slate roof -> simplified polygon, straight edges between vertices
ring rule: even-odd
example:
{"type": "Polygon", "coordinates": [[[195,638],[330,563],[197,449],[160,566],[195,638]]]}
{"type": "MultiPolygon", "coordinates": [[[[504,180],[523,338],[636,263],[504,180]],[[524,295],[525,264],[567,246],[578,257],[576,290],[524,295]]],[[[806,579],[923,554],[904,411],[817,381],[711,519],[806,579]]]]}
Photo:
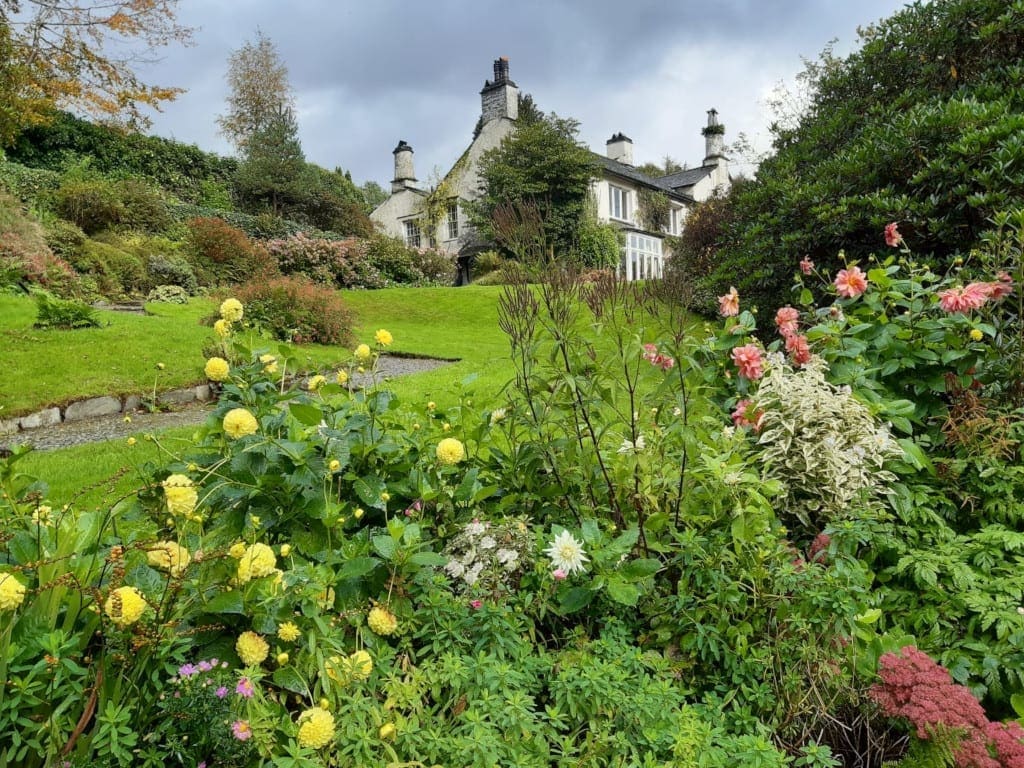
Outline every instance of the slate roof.
{"type": "Polygon", "coordinates": [[[595,152],[590,152],[607,172],[632,181],[647,187],[659,190],[685,202],[692,202],[692,198],[688,195],[665,183],[660,179],[650,177],[631,166],[617,161],[595,152]]]}
{"type": "Polygon", "coordinates": [[[682,187],[688,187],[695,184],[713,172],[715,166],[699,166],[655,179],[659,185],[664,185],[671,189],[676,190],[682,187]]]}

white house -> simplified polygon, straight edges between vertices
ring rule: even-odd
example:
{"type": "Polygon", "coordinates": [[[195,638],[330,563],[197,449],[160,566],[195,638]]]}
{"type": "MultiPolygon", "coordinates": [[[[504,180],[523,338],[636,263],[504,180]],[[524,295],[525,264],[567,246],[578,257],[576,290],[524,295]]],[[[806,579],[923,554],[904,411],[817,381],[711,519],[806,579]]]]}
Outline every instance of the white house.
{"type": "MultiPolygon", "coordinates": [[[[624,245],[620,271],[629,280],[661,277],[665,258],[670,256],[663,237],[680,233],[688,206],[729,188],[728,160],[724,153],[723,128],[718,121],[715,109],[709,110],[705,128],[706,155],[701,166],[658,178],[648,176],[633,167],[633,141],[620,132],[608,139],[605,155],[597,155],[601,175],[591,183],[599,218],[614,223],[624,231],[624,245]],[[667,196],[670,207],[668,224],[659,231],[645,230],[639,213],[644,190],[667,196]]],[[[371,212],[371,218],[386,233],[402,239],[412,247],[432,246],[458,256],[463,268],[472,255],[491,245],[480,240],[467,221],[460,203],[478,198],[480,187],[478,166],[483,152],[496,147],[514,130],[518,114],[519,89],[509,77],[509,61],[504,56],[494,62],[494,80],[487,80],[481,92],[482,111],[478,130],[472,142],[440,182],[445,185],[446,210],[433,212],[436,231],[423,232],[428,191],[419,186],[414,171],[413,148],[402,139],[394,150],[394,176],[391,196],[371,212]]],[[[468,273],[460,269],[460,278],[468,273]]]]}

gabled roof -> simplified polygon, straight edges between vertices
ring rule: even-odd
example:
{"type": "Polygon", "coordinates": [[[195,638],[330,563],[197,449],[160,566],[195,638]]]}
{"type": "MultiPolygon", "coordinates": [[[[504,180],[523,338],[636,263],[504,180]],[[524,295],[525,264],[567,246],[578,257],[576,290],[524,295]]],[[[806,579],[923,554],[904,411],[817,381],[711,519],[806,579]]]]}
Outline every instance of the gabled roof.
{"type": "Polygon", "coordinates": [[[714,171],[715,166],[699,166],[699,167],[688,169],[664,176],[660,177],[655,181],[660,184],[665,185],[671,189],[676,190],[682,187],[690,187],[709,175],[714,171]]]}
{"type": "Polygon", "coordinates": [[[609,173],[634,182],[643,186],[663,192],[683,202],[694,202],[690,196],[665,183],[663,179],[653,178],[639,171],[635,167],[617,161],[595,152],[590,152],[602,168],[609,173]]]}

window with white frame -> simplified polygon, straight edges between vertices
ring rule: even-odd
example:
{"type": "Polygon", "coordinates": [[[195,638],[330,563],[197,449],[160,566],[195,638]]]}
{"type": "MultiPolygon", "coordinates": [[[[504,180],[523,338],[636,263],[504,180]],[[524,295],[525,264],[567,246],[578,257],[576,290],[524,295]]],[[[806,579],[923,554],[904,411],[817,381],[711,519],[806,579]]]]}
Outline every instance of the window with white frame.
{"type": "Polygon", "coordinates": [[[609,185],[609,215],[612,219],[616,219],[624,221],[629,221],[631,212],[630,190],[612,185],[609,185]]]}
{"type": "Polygon", "coordinates": [[[663,262],[662,243],[661,239],[638,233],[630,233],[623,249],[623,257],[620,263],[620,273],[629,281],[654,279],[663,277],[663,262]]]}
{"type": "Polygon", "coordinates": [[[419,248],[421,245],[421,233],[418,224],[414,221],[405,221],[405,238],[407,246],[419,248]]]}
{"type": "Polygon", "coordinates": [[[455,239],[459,237],[458,205],[457,201],[452,201],[448,203],[447,214],[447,229],[448,239],[455,239]]]}

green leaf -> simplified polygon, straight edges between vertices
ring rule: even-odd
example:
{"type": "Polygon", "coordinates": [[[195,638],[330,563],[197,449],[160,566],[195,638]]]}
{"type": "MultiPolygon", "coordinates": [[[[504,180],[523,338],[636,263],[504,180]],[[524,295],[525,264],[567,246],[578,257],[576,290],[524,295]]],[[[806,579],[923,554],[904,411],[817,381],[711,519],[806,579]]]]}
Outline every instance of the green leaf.
{"type": "Polygon", "coordinates": [[[299,403],[290,403],[289,410],[292,416],[303,425],[308,426],[316,426],[322,421],[323,415],[321,411],[318,407],[311,405],[299,403]]]}
{"type": "Polygon", "coordinates": [[[453,495],[453,501],[463,503],[470,502],[474,497],[476,491],[477,479],[479,471],[476,467],[467,472],[453,495]]]}
{"type": "Polygon", "coordinates": [[[442,567],[448,563],[448,558],[438,553],[430,552],[416,552],[409,559],[409,563],[418,566],[423,566],[442,567]]]}
{"type": "Polygon", "coordinates": [[[567,591],[562,597],[560,603],[560,610],[564,613],[572,613],[581,609],[591,602],[595,593],[591,589],[583,587],[574,587],[567,591]]]}
{"type": "Polygon", "coordinates": [[[629,606],[634,606],[638,600],[640,595],[639,589],[633,584],[625,581],[617,577],[610,578],[607,584],[607,590],[609,595],[615,602],[629,606]]]}
{"type": "Polygon", "coordinates": [[[635,581],[652,575],[661,569],[662,565],[659,560],[651,558],[642,558],[629,561],[620,569],[620,573],[625,580],[630,581],[635,581]]]}
{"type": "Polygon", "coordinates": [[[587,519],[582,522],[581,531],[584,542],[591,545],[599,541],[600,537],[600,530],[597,521],[593,519],[587,519]]]}
{"type": "Polygon", "coordinates": [[[362,502],[368,506],[381,509],[385,509],[386,505],[380,496],[384,491],[386,486],[381,478],[374,476],[369,476],[356,479],[353,484],[353,489],[359,497],[362,502]]]}
{"type": "Polygon", "coordinates": [[[338,574],[339,580],[357,579],[371,572],[379,565],[381,561],[373,557],[358,557],[350,560],[341,568],[338,574]]]}
{"type": "Polygon", "coordinates": [[[1010,700],[1015,713],[1020,717],[1024,717],[1024,694],[1012,694],[1010,700]]]}
{"type": "Polygon", "coordinates": [[[205,608],[208,613],[225,614],[245,614],[243,593],[237,589],[231,591],[225,591],[217,594],[206,604],[205,608]]]}
{"type": "Polygon", "coordinates": [[[897,441],[904,452],[904,457],[911,465],[920,470],[927,470],[931,475],[935,473],[934,466],[918,444],[911,439],[907,438],[902,438],[897,441]]]}
{"type": "Polygon", "coordinates": [[[387,560],[393,560],[396,550],[396,541],[389,535],[377,535],[372,538],[372,544],[375,551],[387,560]]]}
{"type": "Polygon", "coordinates": [[[290,666],[279,667],[273,674],[272,678],[275,684],[279,687],[290,692],[304,696],[308,695],[308,689],[305,682],[296,670],[290,666]]]}

